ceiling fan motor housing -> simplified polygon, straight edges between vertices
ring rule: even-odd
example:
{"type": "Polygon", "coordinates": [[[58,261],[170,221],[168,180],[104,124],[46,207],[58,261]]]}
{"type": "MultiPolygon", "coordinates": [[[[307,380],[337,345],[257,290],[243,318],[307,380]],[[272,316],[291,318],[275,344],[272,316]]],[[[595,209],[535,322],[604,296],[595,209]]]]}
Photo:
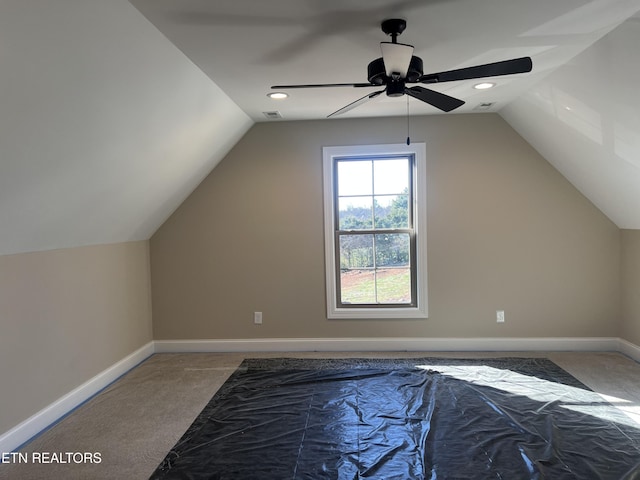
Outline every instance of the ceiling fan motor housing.
{"type": "Polygon", "coordinates": [[[386,92],[387,96],[392,97],[399,97],[405,94],[405,81],[401,79],[398,80],[394,81],[387,84],[386,92]]]}
{"type": "Polygon", "coordinates": [[[384,63],[383,58],[378,58],[369,63],[368,68],[368,80],[374,85],[381,85],[386,83],[386,75],[384,63]]]}
{"type": "MultiPolygon", "coordinates": [[[[386,75],[384,61],[382,57],[379,57],[368,64],[368,81],[374,85],[392,84],[392,79],[386,75]]],[[[406,76],[404,80],[408,82],[417,82],[423,74],[423,63],[422,59],[416,56],[412,56],[406,76]]]]}
{"type": "Polygon", "coordinates": [[[408,70],[407,69],[406,81],[411,82],[417,82],[423,74],[423,63],[422,59],[416,56],[412,56],[408,70]]]}

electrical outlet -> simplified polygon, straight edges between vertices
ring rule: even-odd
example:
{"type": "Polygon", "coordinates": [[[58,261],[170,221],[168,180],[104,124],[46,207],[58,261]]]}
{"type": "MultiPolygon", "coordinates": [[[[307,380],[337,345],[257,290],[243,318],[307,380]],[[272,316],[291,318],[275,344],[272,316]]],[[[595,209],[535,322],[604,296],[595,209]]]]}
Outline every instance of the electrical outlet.
{"type": "Polygon", "coordinates": [[[255,324],[259,325],[263,323],[263,319],[262,312],[254,312],[254,324],[255,324]]]}
{"type": "Polygon", "coordinates": [[[496,319],[497,323],[504,323],[505,321],[505,314],[504,310],[497,310],[496,313],[496,319]]]}

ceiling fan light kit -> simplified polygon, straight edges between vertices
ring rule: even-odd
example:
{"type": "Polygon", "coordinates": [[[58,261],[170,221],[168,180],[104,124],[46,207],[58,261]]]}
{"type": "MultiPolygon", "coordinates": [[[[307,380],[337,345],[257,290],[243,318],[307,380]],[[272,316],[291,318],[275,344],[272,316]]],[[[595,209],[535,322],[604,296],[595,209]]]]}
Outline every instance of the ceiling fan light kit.
{"type": "Polygon", "coordinates": [[[277,85],[270,88],[281,90],[300,88],[349,87],[358,88],[384,86],[384,89],[366,95],[328,115],[328,117],[339,115],[351,110],[384,93],[390,97],[410,96],[446,112],[451,111],[463,105],[464,101],[436,91],[419,86],[407,86],[407,83],[417,83],[430,84],[531,72],[532,68],[531,57],[526,57],[424,75],[423,70],[423,62],[421,58],[413,55],[414,46],[398,43],[397,38],[406,28],[406,21],[402,19],[389,19],[382,22],[381,28],[384,33],[391,36],[392,42],[381,42],[382,56],[368,63],[367,72],[368,83],[309,84],[305,85],[277,85]]]}
{"type": "Polygon", "coordinates": [[[410,45],[387,42],[381,42],[380,46],[386,75],[388,77],[398,76],[402,78],[406,77],[408,67],[412,58],[414,47],[410,45]]]}

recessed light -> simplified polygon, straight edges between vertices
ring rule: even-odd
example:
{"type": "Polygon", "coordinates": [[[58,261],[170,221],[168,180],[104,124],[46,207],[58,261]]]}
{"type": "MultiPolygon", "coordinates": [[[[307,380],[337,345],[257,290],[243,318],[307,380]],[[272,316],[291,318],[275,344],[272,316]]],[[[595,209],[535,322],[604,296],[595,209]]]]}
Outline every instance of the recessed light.
{"type": "Polygon", "coordinates": [[[474,85],[474,88],[477,89],[482,90],[491,88],[495,86],[497,84],[490,82],[485,82],[481,83],[474,85]]]}
{"type": "Polygon", "coordinates": [[[287,94],[283,92],[272,92],[266,95],[272,99],[283,99],[288,98],[288,94],[287,94]]]}

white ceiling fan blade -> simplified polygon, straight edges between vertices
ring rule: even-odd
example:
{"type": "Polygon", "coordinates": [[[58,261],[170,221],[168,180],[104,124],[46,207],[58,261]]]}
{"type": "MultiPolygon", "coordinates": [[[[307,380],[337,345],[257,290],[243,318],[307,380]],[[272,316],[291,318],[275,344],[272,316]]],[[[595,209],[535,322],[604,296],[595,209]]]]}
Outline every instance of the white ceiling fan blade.
{"type": "Polygon", "coordinates": [[[405,78],[412,58],[414,47],[410,45],[387,42],[380,42],[381,49],[384,62],[386,75],[390,77],[394,74],[399,74],[401,78],[405,78]]]}

